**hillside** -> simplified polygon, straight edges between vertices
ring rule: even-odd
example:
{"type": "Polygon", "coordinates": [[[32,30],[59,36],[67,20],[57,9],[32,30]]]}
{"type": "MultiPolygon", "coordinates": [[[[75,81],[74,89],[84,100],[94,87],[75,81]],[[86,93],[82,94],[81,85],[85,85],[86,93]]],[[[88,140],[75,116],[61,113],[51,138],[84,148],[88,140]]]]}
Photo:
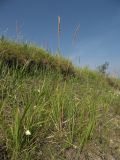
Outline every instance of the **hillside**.
{"type": "Polygon", "coordinates": [[[84,69],[77,68],[68,60],[59,55],[55,55],[53,56],[43,49],[30,44],[18,43],[8,40],[2,37],[0,40],[0,160],[64,160],[119,160],[120,154],[120,80],[101,74],[96,71],[92,71],[87,68],[82,68],[84,69]]]}

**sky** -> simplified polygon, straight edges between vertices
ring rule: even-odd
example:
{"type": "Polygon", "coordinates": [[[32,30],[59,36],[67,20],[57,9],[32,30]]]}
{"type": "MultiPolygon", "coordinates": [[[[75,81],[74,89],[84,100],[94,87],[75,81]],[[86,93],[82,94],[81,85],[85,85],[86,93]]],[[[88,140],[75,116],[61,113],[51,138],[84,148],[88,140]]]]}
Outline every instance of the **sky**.
{"type": "Polygon", "coordinates": [[[93,69],[107,61],[109,64],[109,72],[111,73],[120,74],[120,11],[120,0],[0,0],[0,35],[4,35],[12,39],[16,39],[16,21],[18,25],[20,33],[19,38],[20,40],[34,43],[41,47],[48,49],[54,54],[57,52],[58,46],[58,38],[57,34],[58,28],[58,16],[62,17],[61,18],[61,25],[60,44],[61,54],[66,57],[72,60],[74,64],[81,67],[88,66],[93,69]],[[78,31],[76,37],[74,36],[77,28],[80,24],[80,31],[78,31]],[[73,44],[73,36],[75,40],[73,44]]]}

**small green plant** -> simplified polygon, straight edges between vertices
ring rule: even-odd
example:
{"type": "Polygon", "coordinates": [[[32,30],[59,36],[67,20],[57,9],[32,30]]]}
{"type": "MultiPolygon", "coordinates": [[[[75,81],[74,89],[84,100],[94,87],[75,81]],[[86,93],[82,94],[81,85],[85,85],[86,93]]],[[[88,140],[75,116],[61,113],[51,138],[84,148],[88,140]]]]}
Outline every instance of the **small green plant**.
{"type": "Polygon", "coordinates": [[[108,69],[109,64],[110,63],[106,62],[105,63],[97,67],[98,71],[103,74],[106,74],[107,69],[108,69]]]}

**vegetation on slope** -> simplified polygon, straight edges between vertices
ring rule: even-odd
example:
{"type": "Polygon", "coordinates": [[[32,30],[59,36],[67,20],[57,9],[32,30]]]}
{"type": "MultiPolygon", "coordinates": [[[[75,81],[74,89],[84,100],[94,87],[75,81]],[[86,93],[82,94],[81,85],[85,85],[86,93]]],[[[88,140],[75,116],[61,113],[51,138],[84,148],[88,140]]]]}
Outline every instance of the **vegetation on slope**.
{"type": "Polygon", "coordinates": [[[120,144],[119,140],[120,136],[120,120],[120,91],[111,86],[108,82],[107,78],[119,86],[119,82],[105,76],[96,72],[90,71],[87,69],[77,69],[68,61],[59,56],[51,56],[42,49],[37,48],[30,45],[22,44],[18,44],[1,38],[0,45],[0,102],[0,153],[1,159],[23,160],[58,160],[83,159],[85,160],[91,157],[93,160],[100,159],[111,159],[109,158],[119,159],[120,153],[120,144]]]}
{"type": "Polygon", "coordinates": [[[9,67],[14,66],[18,68],[24,67],[25,68],[28,70],[35,69],[35,68],[39,69],[43,69],[59,71],[64,74],[74,75],[75,71],[74,72],[74,67],[70,61],[68,60],[66,60],[59,55],[51,56],[48,52],[41,48],[39,48],[31,44],[21,43],[16,43],[12,41],[8,40],[3,37],[3,38],[0,39],[0,58],[4,64],[8,65],[9,67]]]}

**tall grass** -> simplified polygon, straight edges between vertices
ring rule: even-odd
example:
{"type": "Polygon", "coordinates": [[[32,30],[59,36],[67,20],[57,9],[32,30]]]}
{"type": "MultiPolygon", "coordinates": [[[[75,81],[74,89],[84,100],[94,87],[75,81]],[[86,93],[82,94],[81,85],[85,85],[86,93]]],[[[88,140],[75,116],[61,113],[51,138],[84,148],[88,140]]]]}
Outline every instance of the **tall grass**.
{"type": "MultiPolygon", "coordinates": [[[[1,61],[0,68],[0,139],[0,143],[5,144],[7,152],[5,156],[7,156],[11,159],[39,159],[40,156],[43,159],[59,159],[57,158],[65,159],[65,150],[68,148],[73,148],[78,151],[78,154],[81,153],[85,146],[97,135],[99,137],[104,130],[104,124],[102,131],[98,129],[101,127],[101,121],[105,122],[110,109],[110,106],[114,104],[114,99],[117,103],[119,96],[117,96],[117,101],[115,100],[114,89],[109,85],[104,76],[96,72],[90,71],[87,69],[79,70],[75,70],[74,76],[67,75],[60,72],[61,68],[63,67],[64,72],[68,71],[67,66],[68,62],[59,57],[54,58],[50,56],[44,55],[44,51],[40,56],[41,50],[22,45],[17,45],[13,43],[4,41],[6,46],[0,43],[0,55],[5,61],[1,61]],[[30,53],[31,59],[34,57],[35,62],[46,60],[42,57],[46,56],[47,64],[53,58],[54,62],[59,69],[55,70],[52,70],[44,68],[41,69],[36,66],[28,71],[26,64],[21,63],[30,53]],[[17,53],[17,60],[24,58],[16,65],[9,66],[9,62],[6,66],[5,62],[8,57],[13,57],[13,53],[17,53]],[[20,63],[22,66],[18,67],[20,63]],[[24,50],[25,54],[22,54],[24,50]]],[[[70,64],[68,65],[74,70],[70,64]]]]}

